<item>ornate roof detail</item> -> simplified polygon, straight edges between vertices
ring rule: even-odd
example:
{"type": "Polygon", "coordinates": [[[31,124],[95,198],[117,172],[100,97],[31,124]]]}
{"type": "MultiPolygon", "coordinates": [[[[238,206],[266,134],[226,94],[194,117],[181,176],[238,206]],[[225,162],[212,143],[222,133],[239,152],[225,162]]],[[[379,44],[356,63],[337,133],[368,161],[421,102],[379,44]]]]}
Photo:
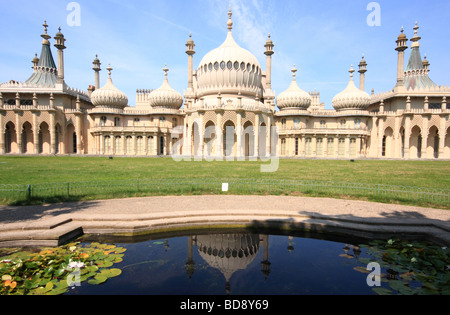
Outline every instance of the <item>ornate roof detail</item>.
{"type": "Polygon", "coordinates": [[[334,109],[339,110],[344,110],[351,109],[349,110],[360,109],[365,110],[369,104],[371,99],[370,95],[358,88],[356,86],[353,80],[353,74],[355,71],[352,66],[350,70],[350,80],[345,90],[338,94],[333,98],[332,103],[334,109]]]}
{"type": "Polygon", "coordinates": [[[43,23],[45,33],[41,37],[43,38],[42,45],[42,49],[41,54],[39,59],[34,59],[34,61],[38,61],[36,66],[33,67],[34,72],[30,78],[23,83],[25,83],[32,86],[54,88],[58,80],[58,71],[53,58],[51,50],[50,45],[49,39],[51,38],[47,33],[47,28],[48,26],[46,22],[43,23]]]}
{"type": "Polygon", "coordinates": [[[276,100],[277,105],[280,110],[296,108],[303,109],[307,109],[311,105],[312,99],[311,95],[298,87],[296,80],[296,74],[297,70],[294,64],[293,73],[293,78],[291,83],[288,89],[279,95],[276,100]]]}
{"type": "Polygon", "coordinates": [[[91,100],[94,105],[100,107],[106,107],[123,108],[128,105],[128,99],[125,93],[116,88],[113,83],[111,77],[111,71],[113,70],[110,65],[107,69],[108,71],[109,77],[106,84],[100,89],[94,91],[91,96],[91,100]]]}
{"type": "Polygon", "coordinates": [[[414,90],[420,88],[432,87],[437,86],[430,78],[428,75],[428,67],[424,63],[421,57],[419,40],[422,38],[418,36],[418,30],[419,28],[416,21],[416,24],[414,28],[415,34],[411,40],[413,43],[411,46],[411,52],[407,66],[404,73],[404,83],[405,87],[409,90],[414,90]]]}
{"type": "Polygon", "coordinates": [[[172,88],[169,84],[167,76],[169,70],[166,65],[163,70],[165,73],[165,78],[160,88],[151,92],[149,96],[149,100],[150,106],[156,108],[160,108],[179,109],[183,103],[183,99],[182,95],[172,88]]]}

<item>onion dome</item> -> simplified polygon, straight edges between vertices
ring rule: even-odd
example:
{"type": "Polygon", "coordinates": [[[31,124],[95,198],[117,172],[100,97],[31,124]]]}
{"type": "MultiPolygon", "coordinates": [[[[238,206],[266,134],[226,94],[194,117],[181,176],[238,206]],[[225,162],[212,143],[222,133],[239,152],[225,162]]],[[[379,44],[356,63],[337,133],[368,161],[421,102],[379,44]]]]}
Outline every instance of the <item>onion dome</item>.
{"type": "Polygon", "coordinates": [[[150,93],[149,98],[149,103],[151,107],[158,108],[180,109],[183,103],[183,99],[182,95],[172,88],[169,84],[167,76],[169,70],[166,65],[163,70],[165,73],[165,78],[163,83],[160,88],[150,93]]]}
{"type": "Polygon", "coordinates": [[[197,73],[198,87],[198,92],[199,96],[210,95],[217,95],[218,91],[222,93],[239,91],[243,94],[254,96],[262,94],[262,87],[261,80],[262,74],[261,67],[257,58],[247,50],[240,47],[234,40],[231,32],[233,23],[231,19],[232,14],[230,10],[228,24],[228,34],[224,43],[204,56],[199,65],[197,73]]]}
{"type": "Polygon", "coordinates": [[[280,94],[279,95],[276,100],[276,104],[280,110],[293,108],[298,109],[306,109],[310,106],[312,102],[312,98],[310,94],[306,92],[299,88],[296,81],[296,74],[297,70],[294,64],[294,68],[292,69],[293,75],[293,79],[289,88],[285,91],[280,94]]]}
{"type": "Polygon", "coordinates": [[[233,274],[239,270],[245,270],[257,256],[259,249],[259,235],[247,234],[219,234],[215,235],[201,235],[197,236],[197,245],[200,256],[212,267],[218,269],[224,276],[226,280],[226,284],[227,292],[229,289],[229,283],[233,274]]]}
{"type": "Polygon", "coordinates": [[[337,110],[351,110],[353,109],[362,110],[366,109],[370,102],[370,97],[367,93],[356,87],[356,86],[353,80],[353,76],[354,70],[352,65],[350,72],[350,80],[346,89],[340,93],[335,96],[332,101],[333,107],[337,110]]]}
{"type": "Polygon", "coordinates": [[[113,83],[111,77],[111,71],[113,70],[110,66],[106,69],[108,70],[109,77],[106,84],[101,88],[93,92],[91,96],[91,100],[93,104],[98,107],[104,107],[123,108],[128,105],[128,99],[125,93],[116,88],[113,83]]]}

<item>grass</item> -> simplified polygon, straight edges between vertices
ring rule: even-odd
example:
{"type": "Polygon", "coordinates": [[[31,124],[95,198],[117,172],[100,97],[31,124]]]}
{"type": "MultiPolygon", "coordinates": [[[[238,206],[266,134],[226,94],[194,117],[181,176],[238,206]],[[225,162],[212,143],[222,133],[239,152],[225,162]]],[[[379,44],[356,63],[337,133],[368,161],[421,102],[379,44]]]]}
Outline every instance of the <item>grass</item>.
{"type": "MultiPolygon", "coordinates": [[[[403,186],[446,189],[450,189],[450,161],[410,161],[388,160],[357,160],[353,162],[346,160],[291,160],[281,159],[277,173],[261,173],[260,168],[262,164],[269,164],[269,162],[229,161],[200,162],[190,161],[177,162],[170,158],[128,158],[88,157],[18,156],[1,156],[0,161],[0,184],[29,184],[101,181],[118,180],[169,179],[215,179],[219,178],[236,179],[259,179],[318,180],[325,181],[403,186]]],[[[367,199],[363,196],[353,196],[353,198],[367,199]]],[[[397,200],[402,203],[408,203],[408,200],[397,200]]]]}

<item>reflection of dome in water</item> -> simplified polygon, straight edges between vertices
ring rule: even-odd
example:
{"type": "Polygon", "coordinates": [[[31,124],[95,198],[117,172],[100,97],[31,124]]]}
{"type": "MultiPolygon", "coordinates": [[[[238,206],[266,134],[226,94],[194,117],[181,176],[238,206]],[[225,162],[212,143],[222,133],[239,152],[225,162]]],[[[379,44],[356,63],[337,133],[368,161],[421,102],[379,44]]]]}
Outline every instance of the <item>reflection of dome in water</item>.
{"type": "Polygon", "coordinates": [[[259,249],[259,235],[241,234],[219,234],[215,235],[205,235],[197,237],[197,244],[200,255],[211,267],[218,269],[224,274],[227,282],[228,282],[235,271],[245,269],[255,258],[259,249]]]}

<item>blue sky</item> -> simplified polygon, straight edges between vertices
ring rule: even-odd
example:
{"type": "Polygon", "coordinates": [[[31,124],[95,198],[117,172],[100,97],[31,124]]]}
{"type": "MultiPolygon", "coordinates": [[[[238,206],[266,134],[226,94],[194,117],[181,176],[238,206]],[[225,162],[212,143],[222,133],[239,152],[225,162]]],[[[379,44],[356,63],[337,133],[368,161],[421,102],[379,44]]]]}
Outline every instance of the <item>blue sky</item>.
{"type": "MultiPolygon", "coordinates": [[[[106,82],[108,62],[112,64],[114,85],[128,95],[130,105],[134,106],[136,89],[156,89],[162,84],[164,74],[162,70],[167,63],[169,70],[169,81],[172,87],[182,94],[187,86],[187,58],[185,45],[190,32],[196,44],[194,62],[195,70],[204,55],[221,44],[225,40],[227,32],[228,9],[230,4],[233,12],[233,35],[239,45],[251,51],[259,59],[262,69],[266,68],[264,45],[269,32],[275,45],[273,58],[272,79],[273,90],[278,94],[287,89],[292,78],[290,71],[295,63],[298,70],[297,81],[300,87],[307,91],[319,91],[327,109],[332,109],[331,99],[346,87],[349,77],[348,71],[352,63],[356,70],[363,53],[368,64],[366,76],[366,91],[384,92],[392,89],[396,81],[397,56],[395,42],[403,25],[409,40],[414,35],[413,26],[418,21],[422,57],[426,54],[430,64],[430,76],[435,83],[442,85],[450,85],[450,65],[449,61],[450,42],[447,38],[450,30],[450,1],[386,0],[377,1],[380,8],[380,26],[369,26],[366,19],[372,11],[366,9],[371,0],[307,0],[135,0],[123,1],[116,0],[76,1],[80,6],[80,26],[68,26],[67,17],[72,12],[67,10],[67,5],[72,1],[54,0],[16,0],[0,2],[2,38],[2,48],[0,52],[0,83],[11,80],[24,81],[32,74],[31,61],[35,53],[40,54],[44,19],[49,26],[48,33],[54,37],[60,25],[67,40],[65,54],[65,70],[66,82],[69,86],[85,90],[94,83],[93,60],[97,53],[102,63],[101,86],[106,82]]],[[[56,62],[56,51],[53,37],[51,41],[53,54],[56,62]]],[[[406,63],[410,52],[409,48],[406,52],[406,63]]]]}

